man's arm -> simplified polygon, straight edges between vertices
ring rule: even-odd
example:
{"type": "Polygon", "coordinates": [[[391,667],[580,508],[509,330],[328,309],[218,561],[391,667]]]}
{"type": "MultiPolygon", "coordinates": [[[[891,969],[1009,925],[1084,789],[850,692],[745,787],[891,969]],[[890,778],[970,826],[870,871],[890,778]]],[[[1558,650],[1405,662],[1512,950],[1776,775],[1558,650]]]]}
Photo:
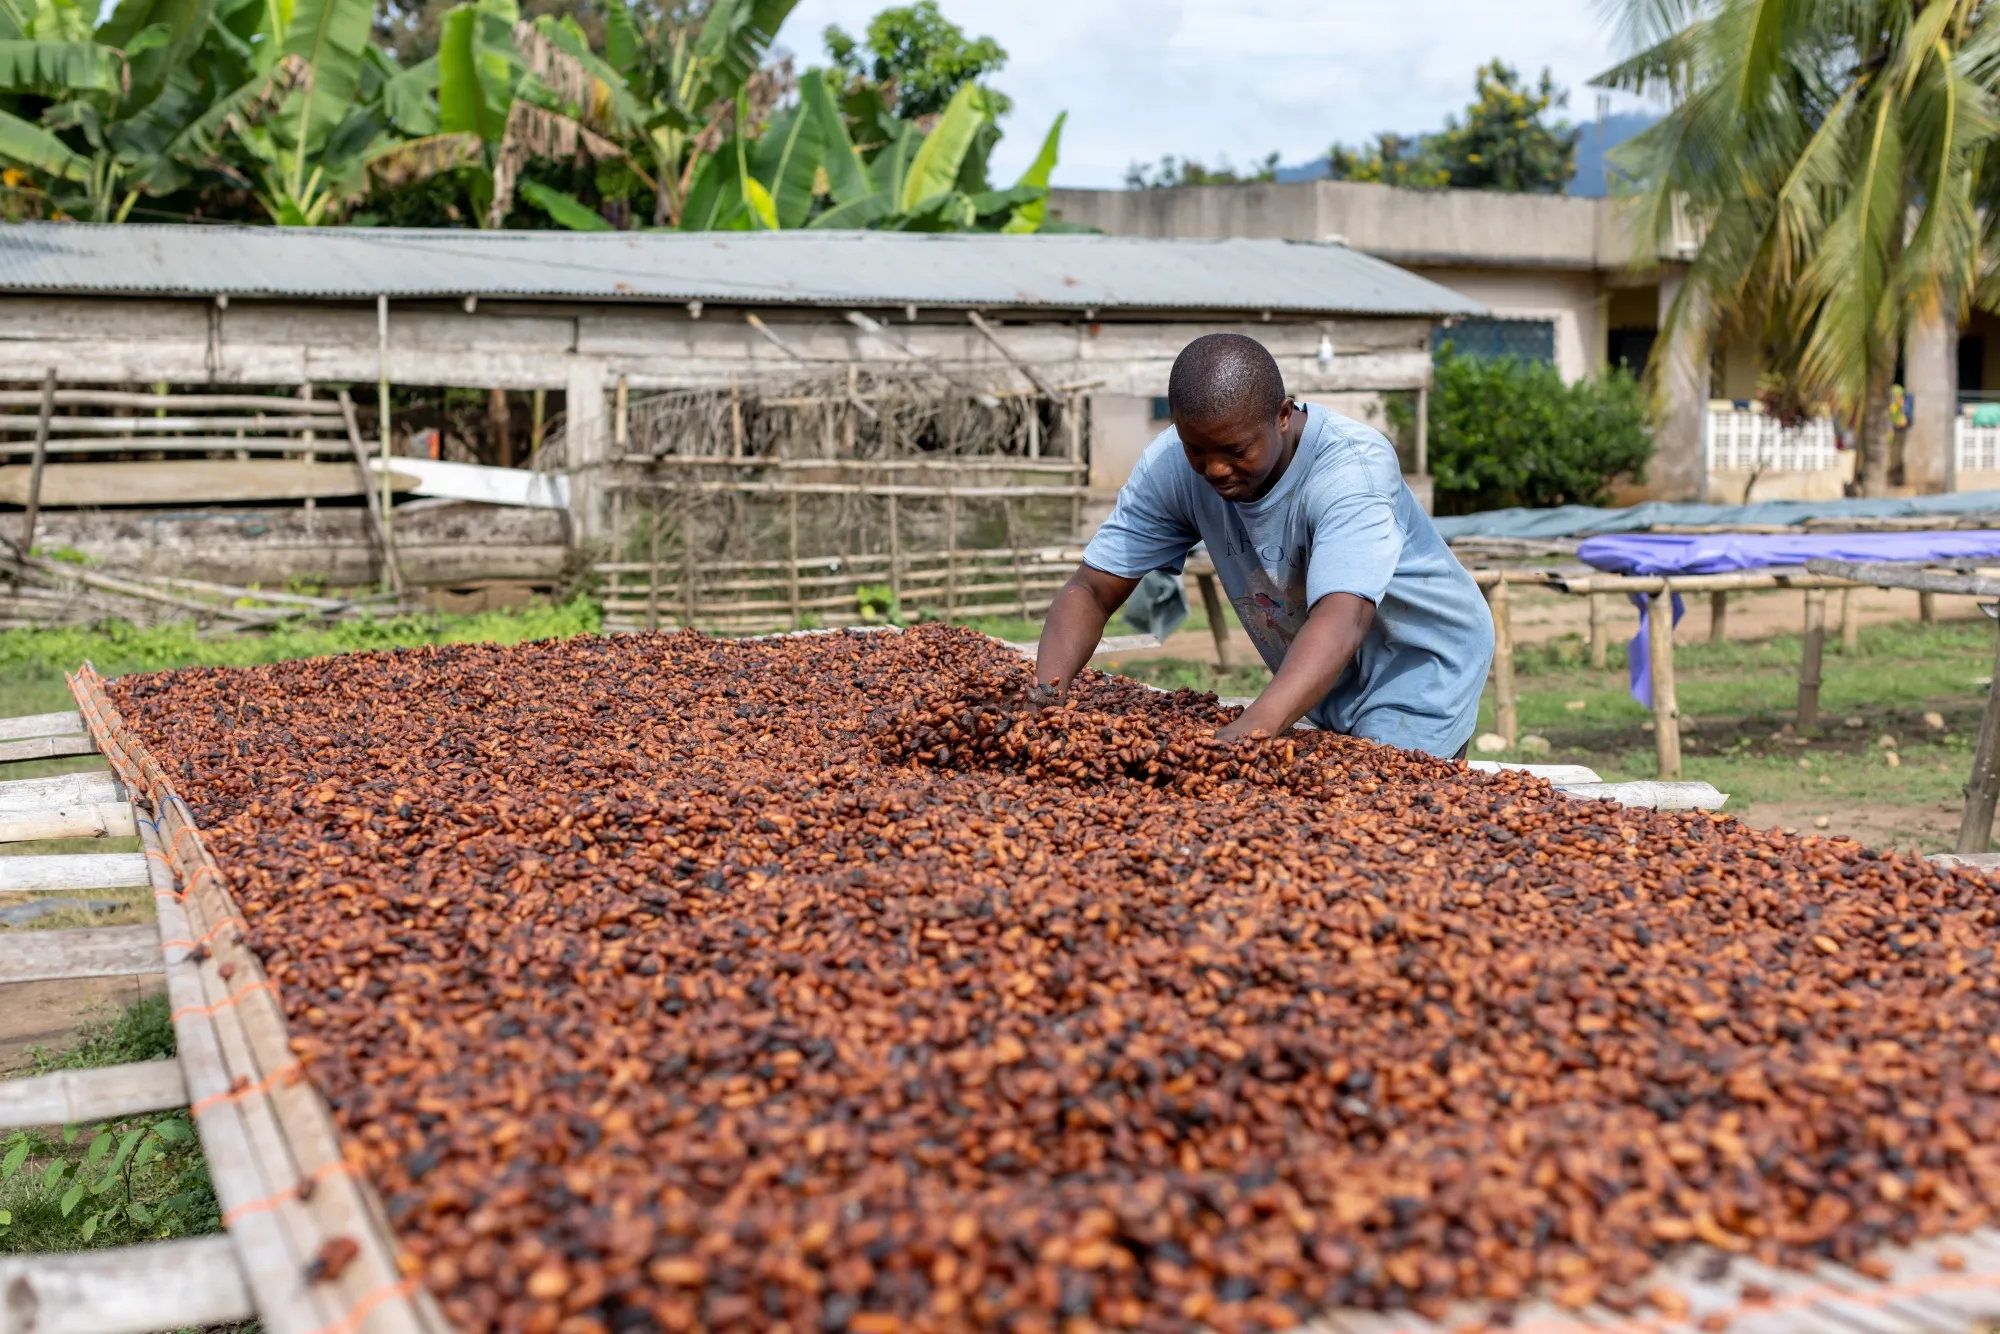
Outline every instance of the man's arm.
{"type": "Polygon", "coordinates": [[[1038,683],[1059,693],[1066,690],[1077,673],[1085,666],[1097,646],[1108,621],[1137,587],[1139,580],[1114,575],[1085,564],[1076,571],[1057,594],[1048,613],[1038,647],[1036,675],[1038,683]]]}
{"type": "Polygon", "coordinates": [[[1234,741],[1260,732],[1269,737],[1281,736],[1326,696],[1353,658],[1375,615],[1375,603],[1351,593],[1329,593],[1314,604],[1306,622],[1289,647],[1275,678],[1238,718],[1218,731],[1217,740],[1234,741]]]}

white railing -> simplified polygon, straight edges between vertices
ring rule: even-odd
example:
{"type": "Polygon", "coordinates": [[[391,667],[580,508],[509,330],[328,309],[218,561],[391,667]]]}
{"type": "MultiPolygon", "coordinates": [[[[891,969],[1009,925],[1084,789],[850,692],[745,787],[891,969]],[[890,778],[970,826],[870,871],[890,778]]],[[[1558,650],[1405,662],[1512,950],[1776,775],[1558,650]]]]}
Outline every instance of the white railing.
{"type": "Polygon", "coordinates": [[[1953,418],[1953,445],[1956,473],[1963,474],[1968,472],[2000,470],[2000,425],[1977,425],[1970,414],[1961,413],[1953,418]]]}
{"type": "Polygon", "coordinates": [[[1709,470],[1771,473],[1832,471],[1841,465],[1834,424],[1830,418],[1812,418],[1788,427],[1761,411],[1739,409],[1732,406],[1711,406],[1707,417],[1709,470]]]}

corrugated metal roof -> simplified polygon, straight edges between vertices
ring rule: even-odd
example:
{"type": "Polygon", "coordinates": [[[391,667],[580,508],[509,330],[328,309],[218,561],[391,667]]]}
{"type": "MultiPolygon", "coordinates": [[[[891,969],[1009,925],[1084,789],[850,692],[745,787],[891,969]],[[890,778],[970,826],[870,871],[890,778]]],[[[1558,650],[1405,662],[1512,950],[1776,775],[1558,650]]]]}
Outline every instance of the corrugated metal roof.
{"type": "Polygon", "coordinates": [[[1065,234],[1025,236],[834,232],[672,234],[329,229],[24,223],[0,226],[0,292],[350,298],[435,298],[490,297],[795,305],[906,304],[988,307],[1209,310],[1436,316],[1481,313],[1478,303],[1393,265],[1341,246],[1264,239],[1172,240],[1065,234]]]}

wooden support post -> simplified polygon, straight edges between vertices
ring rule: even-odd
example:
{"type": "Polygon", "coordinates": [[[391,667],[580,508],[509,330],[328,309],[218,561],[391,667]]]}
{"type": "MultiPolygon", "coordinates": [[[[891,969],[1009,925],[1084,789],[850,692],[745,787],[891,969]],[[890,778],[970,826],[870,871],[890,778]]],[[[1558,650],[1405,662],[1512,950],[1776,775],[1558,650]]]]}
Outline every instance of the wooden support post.
{"type": "Polygon", "coordinates": [[[858,388],[858,366],[850,362],[848,369],[848,396],[847,405],[842,413],[842,458],[856,457],[856,444],[858,388]]]}
{"type": "Polygon", "coordinates": [[[1605,670],[1607,665],[1607,620],[1610,594],[1593,593],[1588,595],[1589,613],[1589,636],[1590,666],[1596,670],[1605,670]]]}
{"type": "Polygon", "coordinates": [[[659,627],[658,605],[660,548],[660,537],[659,492],[655,490],[648,495],[649,535],[649,554],[648,558],[646,628],[650,631],[657,631],[659,627]]]}
{"type": "Polygon", "coordinates": [[[1196,575],[1196,580],[1216,651],[1218,672],[1227,673],[1233,669],[1225,604],[1220,592],[1219,576],[1213,571],[1196,575]]]}
{"type": "Polygon", "coordinates": [[[892,494],[887,497],[889,553],[889,580],[893,597],[900,607],[902,582],[902,558],[899,527],[899,498],[892,494]]]}
{"type": "Polygon", "coordinates": [[[1516,743],[1518,728],[1517,703],[1515,687],[1510,601],[1507,581],[1504,574],[1488,588],[1487,595],[1494,628],[1494,655],[1492,668],[1496,702],[1496,729],[1510,748],[1516,743]]]}
{"type": "Polygon", "coordinates": [[[1710,593],[1710,610],[1709,645],[1714,646],[1725,644],[1727,637],[1727,616],[1729,601],[1729,595],[1726,591],[1718,590],[1710,593]]]}
{"type": "Polygon", "coordinates": [[[539,452],[543,443],[546,418],[546,389],[538,388],[533,391],[531,411],[529,450],[530,458],[539,452]]]}
{"type": "Polygon", "coordinates": [[[801,628],[799,567],[798,498],[796,492],[787,494],[788,545],[787,550],[787,568],[791,624],[793,629],[801,628]]]}
{"type": "Polygon", "coordinates": [[[51,426],[57,372],[53,366],[45,370],[23,524],[21,556],[25,559],[33,555],[34,531],[37,523],[42,481],[51,426]]]}
{"type": "Polygon", "coordinates": [[[1817,726],[1824,638],[1826,593],[1824,589],[1810,588],[1804,591],[1804,623],[1801,664],[1798,683],[1796,725],[1802,731],[1817,726]]]}
{"type": "MultiPolygon", "coordinates": [[[[403,592],[404,586],[393,543],[393,537],[369,474],[366,446],[359,431],[357,416],[347,390],[338,390],[338,399],[370,521],[370,527],[381,562],[381,582],[398,595],[403,592]]],[[[386,493],[389,485],[385,469],[383,488],[386,493]]]]}
{"type": "Polygon", "coordinates": [[[1934,624],[1936,620],[1936,611],[1935,594],[1931,592],[1919,592],[1919,610],[1921,624],[1934,624]]]}
{"type": "MultiPolygon", "coordinates": [[[[1066,432],[1066,457],[1072,463],[1071,486],[1081,489],[1087,481],[1087,469],[1082,440],[1082,400],[1078,394],[1072,393],[1067,396],[1064,409],[1066,432]]],[[[1071,509],[1070,537],[1080,537],[1082,499],[1080,494],[1072,496],[1071,509]]]]}
{"type": "Polygon", "coordinates": [[[680,511],[680,522],[683,553],[682,624],[684,628],[693,628],[695,621],[696,595],[696,547],[694,531],[694,502],[695,492],[691,484],[684,480],[682,484],[680,511]]]}
{"type": "Polygon", "coordinates": [[[392,453],[392,409],[390,391],[388,340],[388,297],[382,294],[377,301],[378,327],[378,430],[382,475],[380,481],[380,518],[385,534],[385,541],[393,550],[393,508],[390,464],[392,453]]]}
{"type": "Polygon", "coordinates": [[[488,408],[489,429],[493,434],[494,456],[498,467],[513,467],[513,451],[511,431],[511,413],[506,390],[492,387],[489,391],[488,408]]]}
{"type": "Polygon", "coordinates": [[[1022,562],[1017,530],[1014,502],[1012,498],[1005,498],[1003,504],[1006,539],[1008,544],[1018,603],[1018,615],[1024,619],[1030,615],[1027,583],[1022,562]]]}
{"type": "Polygon", "coordinates": [[[1840,598],[1840,627],[1842,651],[1847,654],[1853,654],[1858,648],[1858,589],[1843,589],[1840,598]]]}
{"type": "Polygon", "coordinates": [[[1995,679],[1989,686],[1970,778],[1965,789],[1965,800],[1955,851],[1961,855],[1986,852],[1989,848],[1996,804],[1996,796],[2000,796],[2000,635],[1996,635],[1994,667],[1995,679]]]}
{"type": "Polygon", "coordinates": [[[1026,439],[1027,445],[1027,456],[1031,459],[1041,458],[1040,402],[1039,398],[1030,398],[1027,403],[1026,439]]]}
{"type": "Polygon", "coordinates": [[[947,489],[946,503],[947,519],[946,620],[950,620],[955,616],[957,601],[957,576],[958,570],[957,549],[958,509],[957,496],[947,489]]]}
{"type": "Polygon", "coordinates": [[[614,435],[614,458],[622,458],[629,450],[629,393],[627,376],[619,375],[615,388],[614,435]]]}
{"type": "Polygon", "coordinates": [[[1670,587],[1647,596],[1647,617],[1652,701],[1654,717],[1658,777],[1663,780],[1677,779],[1681,772],[1681,751],[1674,663],[1672,593],[1670,587]]]}
{"type": "Polygon", "coordinates": [[[739,385],[736,377],[732,375],[730,383],[730,407],[732,448],[731,457],[735,459],[744,458],[744,424],[739,385]]]}

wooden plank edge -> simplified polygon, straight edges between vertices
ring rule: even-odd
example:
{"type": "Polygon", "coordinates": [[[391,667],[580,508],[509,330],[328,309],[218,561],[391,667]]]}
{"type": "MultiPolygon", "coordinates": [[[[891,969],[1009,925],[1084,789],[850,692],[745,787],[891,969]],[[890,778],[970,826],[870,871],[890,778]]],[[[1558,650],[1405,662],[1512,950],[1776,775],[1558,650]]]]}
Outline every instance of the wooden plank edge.
{"type": "Polygon", "coordinates": [[[74,756],[98,754],[96,743],[88,737],[57,737],[51,736],[27,740],[0,741],[0,763],[19,763],[74,756]]]}
{"type": "Polygon", "coordinates": [[[31,813],[0,812],[0,843],[68,839],[88,839],[137,836],[136,821],[128,803],[79,804],[31,813]]]}
{"type": "Polygon", "coordinates": [[[164,971],[157,927],[151,923],[141,925],[9,932],[0,938],[7,943],[0,951],[0,984],[78,978],[145,976],[164,971]]]}
{"type": "Polygon", "coordinates": [[[9,816],[46,811],[79,805],[128,802],[128,795],[122,785],[110,771],[92,771],[81,773],[0,781],[0,814],[9,816]]]}
{"type": "Polygon", "coordinates": [[[146,856],[141,853],[79,853],[0,857],[0,892],[59,891],[143,887],[150,883],[146,856]]]}
{"type": "Polygon", "coordinates": [[[0,718],[0,741],[57,736],[84,736],[86,731],[79,711],[71,710],[42,714],[0,718]]]}
{"type": "Polygon", "coordinates": [[[7,1334],[145,1334],[162,1329],[211,1327],[246,1321],[257,1316],[232,1245],[226,1235],[211,1236],[63,1254],[0,1256],[0,1292],[5,1294],[4,1308],[0,1308],[0,1330],[7,1334]]]}
{"type": "Polygon", "coordinates": [[[82,1070],[66,1070],[36,1077],[0,1080],[0,1128],[65,1125],[185,1107],[189,1101],[182,1069],[174,1058],[82,1070]]]}

